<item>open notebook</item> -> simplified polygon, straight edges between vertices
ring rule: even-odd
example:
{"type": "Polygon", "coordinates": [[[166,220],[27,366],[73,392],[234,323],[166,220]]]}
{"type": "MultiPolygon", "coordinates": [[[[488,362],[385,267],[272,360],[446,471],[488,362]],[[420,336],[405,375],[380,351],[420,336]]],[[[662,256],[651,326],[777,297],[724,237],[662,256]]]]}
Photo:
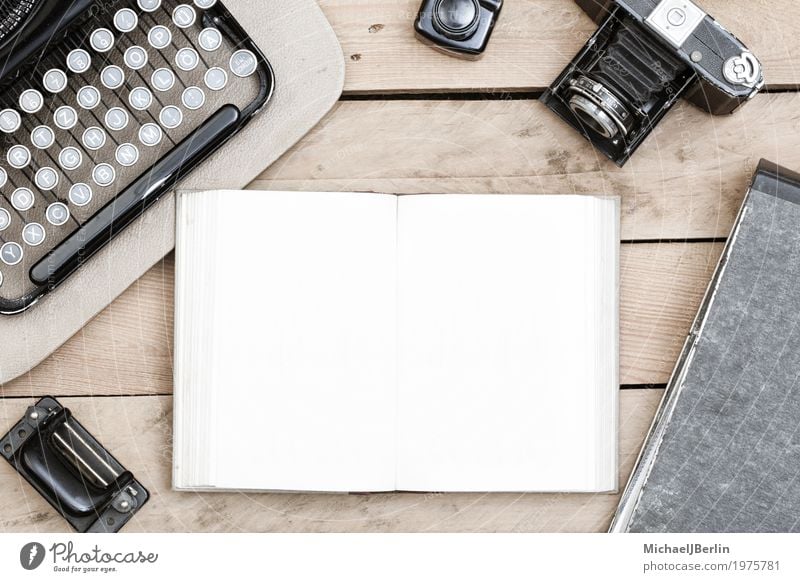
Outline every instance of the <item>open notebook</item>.
{"type": "Polygon", "coordinates": [[[617,301],[619,200],[614,198],[511,195],[438,195],[398,196],[382,194],[218,191],[182,194],[178,197],[173,486],[178,489],[351,491],[611,491],[617,488],[618,305],[617,301]]]}

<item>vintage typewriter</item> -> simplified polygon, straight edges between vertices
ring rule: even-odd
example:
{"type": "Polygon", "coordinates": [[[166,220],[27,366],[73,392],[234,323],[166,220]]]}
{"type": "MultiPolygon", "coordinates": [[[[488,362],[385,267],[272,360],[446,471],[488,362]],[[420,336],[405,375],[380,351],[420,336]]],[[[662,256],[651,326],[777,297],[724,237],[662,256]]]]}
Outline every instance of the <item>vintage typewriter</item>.
{"type": "Polygon", "coordinates": [[[8,315],[24,311],[57,286],[214,151],[232,137],[269,101],[275,83],[270,63],[218,0],[173,1],[169,0],[0,0],[0,272],[0,313],[8,315]]]}

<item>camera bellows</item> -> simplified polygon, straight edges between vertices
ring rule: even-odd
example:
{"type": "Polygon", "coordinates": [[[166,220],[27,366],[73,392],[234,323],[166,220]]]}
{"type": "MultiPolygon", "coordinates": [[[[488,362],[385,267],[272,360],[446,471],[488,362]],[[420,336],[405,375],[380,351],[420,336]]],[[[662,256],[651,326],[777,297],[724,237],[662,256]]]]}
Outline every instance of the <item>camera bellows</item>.
{"type": "Polygon", "coordinates": [[[596,69],[589,72],[590,76],[605,84],[608,89],[617,92],[634,104],[640,106],[651,100],[653,96],[675,80],[687,67],[680,61],[657,47],[654,42],[634,26],[626,22],[616,35],[612,43],[608,46],[606,54],[597,62],[596,69]]]}

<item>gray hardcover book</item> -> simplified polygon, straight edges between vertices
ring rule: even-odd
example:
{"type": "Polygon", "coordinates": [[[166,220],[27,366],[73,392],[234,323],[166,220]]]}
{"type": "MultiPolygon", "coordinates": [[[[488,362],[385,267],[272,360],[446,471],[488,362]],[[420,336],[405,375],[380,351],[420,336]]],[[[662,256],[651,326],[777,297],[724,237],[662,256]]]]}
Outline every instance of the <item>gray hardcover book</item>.
{"type": "Polygon", "coordinates": [[[800,532],[800,176],[771,163],[761,161],[724,252],[669,383],[660,408],[611,526],[611,532],[800,532]]]}

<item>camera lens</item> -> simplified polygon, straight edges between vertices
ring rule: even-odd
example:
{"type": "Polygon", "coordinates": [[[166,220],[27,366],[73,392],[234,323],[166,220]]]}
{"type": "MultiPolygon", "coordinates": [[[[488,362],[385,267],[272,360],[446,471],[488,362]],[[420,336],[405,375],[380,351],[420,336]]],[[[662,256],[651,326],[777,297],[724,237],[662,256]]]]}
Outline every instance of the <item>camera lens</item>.
{"type": "Polygon", "coordinates": [[[581,75],[570,81],[569,95],[570,93],[569,107],[582,123],[601,136],[611,139],[620,134],[626,136],[631,129],[633,118],[625,102],[603,84],[583,75],[581,75]]]}
{"type": "Polygon", "coordinates": [[[480,20],[480,6],[477,0],[438,0],[435,5],[433,13],[433,24],[439,32],[454,40],[463,40],[474,34],[478,27],[480,20]]]}
{"type": "Polygon", "coordinates": [[[570,108],[580,120],[585,125],[602,136],[610,139],[614,137],[619,133],[619,129],[611,118],[597,105],[580,95],[574,95],[570,101],[570,108]]]}

